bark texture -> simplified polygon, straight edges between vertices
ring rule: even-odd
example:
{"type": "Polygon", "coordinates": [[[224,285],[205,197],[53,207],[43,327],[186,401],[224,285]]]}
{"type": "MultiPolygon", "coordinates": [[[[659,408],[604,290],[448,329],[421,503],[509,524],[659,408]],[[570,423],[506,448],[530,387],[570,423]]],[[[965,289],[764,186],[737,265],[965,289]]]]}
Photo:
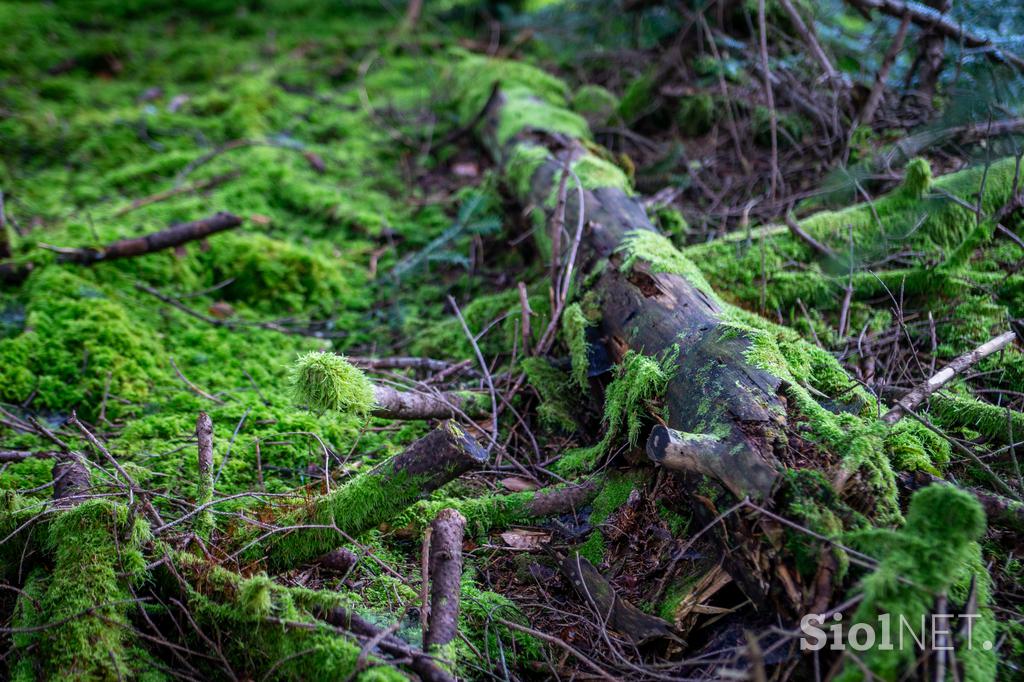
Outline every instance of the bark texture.
{"type": "Polygon", "coordinates": [[[431,538],[429,560],[429,569],[431,584],[431,606],[424,646],[427,651],[443,646],[454,640],[458,631],[459,602],[462,571],[462,546],[466,520],[459,512],[453,509],[442,509],[431,525],[431,538]]]}

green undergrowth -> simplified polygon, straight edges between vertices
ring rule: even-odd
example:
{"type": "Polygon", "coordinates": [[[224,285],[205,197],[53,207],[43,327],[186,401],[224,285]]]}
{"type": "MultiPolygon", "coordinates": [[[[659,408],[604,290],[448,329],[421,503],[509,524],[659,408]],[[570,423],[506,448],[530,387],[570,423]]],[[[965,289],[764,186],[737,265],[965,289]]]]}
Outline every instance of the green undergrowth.
{"type": "Polygon", "coordinates": [[[104,500],[89,500],[70,510],[56,512],[46,526],[41,540],[53,558],[53,568],[45,574],[38,571],[29,578],[29,598],[20,600],[16,618],[28,627],[38,623],[42,628],[15,634],[14,648],[31,655],[20,656],[12,677],[22,680],[36,679],[33,662],[41,666],[46,678],[111,679],[127,678],[153,680],[165,679],[129,627],[129,614],[134,611],[131,585],[138,586],[146,575],[146,562],[140,547],[150,538],[148,525],[132,515],[124,505],[104,500]]]}
{"type": "Polygon", "coordinates": [[[606,560],[605,541],[602,526],[610,516],[625,504],[633,491],[643,487],[647,482],[649,471],[642,469],[622,474],[614,472],[607,475],[599,493],[594,499],[588,522],[592,528],[588,539],[577,548],[579,555],[587,559],[595,566],[601,566],[606,560]]]}
{"type": "MultiPolygon", "coordinates": [[[[936,597],[947,595],[951,604],[965,605],[973,588],[977,607],[971,626],[971,642],[957,647],[956,658],[963,667],[963,679],[972,681],[995,680],[996,665],[994,616],[989,606],[991,582],[977,542],[985,531],[985,516],[979,504],[970,494],[950,486],[934,485],[913,494],[905,526],[898,530],[876,528],[852,534],[848,539],[855,547],[880,559],[879,567],[861,581],[860,588],[864,598],[853,615],[853,621],[877,628],[880,614],[890,614],[893,634],[903,627],[898,619],[904,618],[914,632],[921,637],[921,625],[933,612],[936,597]]],[[[918,653],[908,639],[908,644],[886,650],[876,647],[860,654],[862,664],[881,679],[894,681],[913,664],[918,653]]],[[[864,673],[858,665],[847,663],[839,679],[859,681],[864,673]]],[[[952,613],[969,613],[952,609],[952,613]]]]}

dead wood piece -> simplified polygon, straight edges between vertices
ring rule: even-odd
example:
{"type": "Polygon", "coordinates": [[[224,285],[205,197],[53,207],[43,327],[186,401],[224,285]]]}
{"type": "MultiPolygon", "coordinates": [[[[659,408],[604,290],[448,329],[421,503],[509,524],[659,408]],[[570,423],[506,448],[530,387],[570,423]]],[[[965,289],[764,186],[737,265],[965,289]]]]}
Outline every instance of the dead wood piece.
{"type": "Polygon", "coordinates": [[[738,458],[729,451],[729,447],[716,436],[684,433],[659,425],[653,428],[647,442],[646,450],[650,459],[674,471],[698,473],[720,480],[740,499],[748,496],[762,498],[769,497],[779,475],[778,471],[759,458],[738,458]]]}
{"type": "Polygon", "coordinates": [[[872,8],[897,19],[907,16],[919,27],[931,30],[968,48],[984,48],[990,50],[986,53],[990,60],[1000,63],[1006,63],[1024,71],[1024,59],[1016,55],[998,49],[991,39],[971,32],[936,10],[915,3],[896,0],[846,0],[852,5],[866,12],[872,8]]]}
{"type": "Polygon", "coordinates": [[[913,411],[930,396],[940,389],[955,377],[986,357],[997,352],[1013,342],[1016,337],[1015,332],[1009,331],[997,336],[965,354],[955,359],[944,368],[932,376],[922,385],[916,388],[899,400],[895,406],[882,416],[883,421],[890,424],[895,423],[905,416],[908,411],[913,411]]]}
{"type": "Polygon", "coordinates": [[[525,509],[529,516],[535,518],[543,518],[572,512],[580,509],[590,502],[596,495],[598,491],[597,485],[590,480],[581,484],[550,488],[537,491],[526,505],[525,509]]]}
{"type": "Polygon", "coordinates": [[[377,358],[348,356],[346,359],[356,366],[365,369],[417,369],[432,372],[438,372],[446,370],[452,367],[452,362],[423,357],[389,357],[377,358]]]}
{"type": "Polygon", "coordinates": [[[317,558],[313,563],[325,570],[339,574],[345,574],[358,563],[358,556],[352,551],[344,547],[339,547],[317,558]]]}
{"type": "Polygon", "coordinates": [[[330,493],[313,498],[302,507],[286,514],[278,523],[283,528],[291,528],[286,532],[268,534],[247,545],[255,556],[265,555],[271,566],[282,569],[309,562],[336,547],[340,538],[338,531],[353,536],[389,521],[410,505],[466,472],[488,462],[488,453],[463,429],[451,422],[446,422],[408,446],[406,450],[384,461],[330,493]]]}
{"type": "Polygon", "coordinates": [[[51,458],[55,456],[55,452],[45,451],[31,451],[9,450],[0,450],[0,463],[6,463],[21,462],[33,458],[51,458]]]}
{"type": "MultiPolygon", "coordinates": [[[[204,412],[200,412],[196,424],[196,433],[198,445],[197,461],[199,480],[198,490],[196,502],[198,506],[208,505],[212,501],[214,493],[213,448],[213,427],[211,418],[204,412]]],[[[195,525],[197,533],[207,537],[214,526],[212,509],[206,508],[196,516],[195,525]]]]}
{"type": "Polygon", "coordinates": [[[58,501],[82,495],[89,490],[91,484],[89,471],[80,456],[74,455],[60,456],[54,463],[52,474],[54,481],[53,500],[58,501]]]}
{"type": "Polygon", "coordinates": [[[460,591],[462,572],[462,546],[466,519],[455,509],[441,509],[431,525],[431,539],[429,555],[429,569],[431,589],[431,605],[426,636],[424,640],[424,647],[428,652],[449,643],[457,636],[460,591]]]}
{"type": "Polygon", "coordinates": [[[593,608],[602,619],[607,619],[609,627],[624,636],[638,646],[658,639],[677,639],[669,623],[662,619],[645,613],[617,595],[612,586],[588,560],[576,553],[565,558],[561,564],[561,570],[584,600],[593,608]]]}
{"type": "Polygon", "coordinates": [[[182,245],[191,241],[199,240],[216,233],[242,225],[241,218],[226,212],[219,212],[212,216],[198,220],[174,225],[164,230],[139,237],[120,240],[98,249],[79,248],[73,249],[59,249],[57,257],[58,262],[86,265],[102,261],[138,256],[182,245]]]}
{"type": "Polygon", "coordinates": [[[425,682],[455,682],[454,676],[443,668],[433,659],[422,651],[407,643],[392,634],[387,634],[358,614],[338,606],[325,612],[320,615],[327,623],[351,632],[361,638],[374,641],[382,652],[393,657],[408,659],[410,668],[425,682]]]}
{"type": "Polygon", "coordinates": [[[374,389],[376,405],[372,412],[376,416],[391,419],[405,420],[426,419],[452,419],[463,415],[471,417],[480,416],[487,412],[469,394],[447,393],[427,393],[416,391],[400,391],[388,386],[375,385],[374,389]]]}

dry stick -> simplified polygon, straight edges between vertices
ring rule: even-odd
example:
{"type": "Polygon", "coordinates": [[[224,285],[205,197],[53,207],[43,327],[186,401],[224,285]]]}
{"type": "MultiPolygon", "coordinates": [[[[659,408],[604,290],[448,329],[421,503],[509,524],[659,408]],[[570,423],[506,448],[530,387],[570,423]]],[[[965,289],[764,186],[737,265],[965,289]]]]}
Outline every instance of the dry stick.
{"type": "Polygon", "coordinates": [[[934,393],[945,385],[955,377],[990,355],[994,354],[1013,342],[1017,335],[1012,331],[1008,331],[992,339],[955,359],[940,371],[932,376],[922,385],[913,390],[897,402],[895,406],[882,416],[882,421],[892,424],[900,420],[907,412],[915,409],[934,393]]]}
{"type": "Polygon", "coordinates": [[[836,256],[835,252],[826,245],[820,242],[814,237],[801,228],[797,222],[791,214],[786,214],[784,219],[787,226],[793,235],[808,245],[819,257],[831,260],[835,260],[836,256]]]}
{"type": "Polygon", "coordinates": [[[431,526],[431,540],[429,548],[429,567],[431,591],[431,600],[428,626],[423,647],[428,651],[441,647],[453,641],[458,631],[459,596],[462,573],[462,545],[466,520],[457,510],[447,508],[439,511],[431,526]]]}
{"type": "MultiPolygon", "coordinates": [[[[198,445],[198,454],[197,465],[199,477],[196,504],[200,507],[207,505],[213,500],[214,491],[213,468],[213,427],[211,418],[204,412],[199,412],[196,424],[196,433],[198,445]]],[[[204,538],[208,538],[214,526],[213,514],[212,509],[208,508],[196,516],[193,526],[197,534],[204,538]]]]}
{"type": "Polygon", "coordinates": [[[875,9],[885,14],[898,18],[909,16],[912,22],[920,27],[932,30],[969,48],[989,48],[987,55],[992,61],[1006,63],[1024,71],[1024,59],[1016,55],[999,50],[990,39],[967,31],[952,20],[935,11],[914,3],[905,3],[898,0],[847,0],[850,4],[863,10],[875,9]]]}
{"type": "Polygon", "coordinates": [[[480,349],[467,324],[456,301],[452,296],[448,294],[448,300],[455,312],[464,332],[471,344],[489,388],[492,408],[491,441],[486,449],[488,453],[497,444],[498,436],[498,413],[496,393],[490,371],[480,349]]]}
{"type": "Polygon", "coordinates": [[[170,363],[178,377],[185,383],[188,388],[201,397],[202,397],[218,404],[224,404],[224,401],[204,391],[188,379],[181,371],[176,364],[173,357],[169,357],[170,363]]]}
{"type": "Polygon", "coordinates": [[[832,64],[817,38],[804,22],[800,14],[789,0],[777,0],[788,16],[793,27],[807,45],[816,61],[820,64],[828,79],[833,82],[837,81],[841,76],[832,64]]]}
{"type": "Polygon", "coordinates": [[[391,357],[375,358],[352,356],[347,356],[346,359],[353,364],[364,369],[419,369],[434,372],[440,372],[452,367],[452,363],[447,361],[421,357],[391,357]]]}
{"type": "MultiPolygon", "coordinates": [[[[910,14],[905,14],[889,48],[877,73],[875,82],[858,118],[861,125],[870,126],[881,100],[889,73],[896,59],[902,50],[910,22],[910,14]]],[[[853,124],[851,131],[857,127],[853,124]]]]}
{"type": "Polygon", "coordinates": [[[430,550],[433,530],[432,525],[426,528],[424,532],[421,548],[421,591],[420,620],[421,632],[424,643],[428,634],[428,626],[430,610],[429,589],[430,563],[430,550]]]}
{"type": "Polygon", "coordinates": [[[562,640],[535,629],[498,617],[494,621],[506,627],[535,637],[562,649],[576,658],[598,675],[602,679],[614,682],[617,678],[610,674],[581,652],[562,640]]]}
{"type": "Polygon", "coordinates": [[[8,450],[0,450],[0,463],[21,462],[31,458],[54,458],[56,453],[48,451],[30,451],[8,450]]]}
{"type": "MultiPolygon", "coordinates": [[[[378,649],[392,656],[410,659],[409,667],[425,682],[454,682],[455,678],[436,663],[431,657],[392,634],[379,639],[378,649]]],[[[331,625],[364,638],[377,638],[382,633],[380,629],[356,613],[340,607],[336,607],[322,614],[323,619],[331,625]]]]}
{"type": "Polygon", "coordinates": [[[182,194],[207,190],[218,186],[239,176],[241,171],[236,170],[199,181],[187,186],[181,186],[155,193],[151,195],[133,200],[129,205],[121,208],[114,213],[114,217],[119,217],[148,205],[166,200],[182,194]]]}
{"type": "Polygon", "coordinates": [[[58,262],[87,265],[98,262],[138,256],[182,245],[191,241],[199,240],[216,233],[242,225],[242,219],[228,212],[219,212],[209,218],[173,225],[167,229],[139,237],[120,240],[98,249],[82,248],[59,248],[48,246],[44,247],[56,251],[58,262]]]}
{"type": "Polygon", "coordinates": [[[776,198],[777,184],[779,174],[778,155],[777,113],[775,107],[768,56],[765,0],[758,0],[758,16],[760,56],[763,73],[766,99],[770,114],[771,158],[771,165],[770,198],[773,202],[776,198]]]}
{"type": "Polygon", "coordinates": [[[977,454],[954,438],[950,437],[925,417],[919,414],[912,409],[904,407],[905,412],[917,420],[930,430],[949,441],[952,445],[988,474],[992,482],[1006,495],[1016,501],[1021,501],[1019,495],[988,466],[977,454]]]}
{"type": "Polygon", "coordinates": [[[453,393],[439,392],[434,394],[417,391],[400,391],[392,387],[374,384],[374,393],[376,405],[372,411],[373,415],[389,419],[405,420],[426,419],[447,419],[456,418],[464,414],[468,416],[479,416],[484,412],[470,396],[453,393]]]}

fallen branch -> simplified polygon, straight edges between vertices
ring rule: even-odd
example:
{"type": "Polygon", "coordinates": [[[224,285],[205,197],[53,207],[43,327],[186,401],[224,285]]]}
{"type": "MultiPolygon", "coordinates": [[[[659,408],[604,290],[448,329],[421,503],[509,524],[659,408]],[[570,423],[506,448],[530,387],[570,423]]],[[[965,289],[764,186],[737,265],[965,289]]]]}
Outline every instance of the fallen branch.
{"type": "Polygon", "coordinates": [[[405,508],[462,474],[485,463],[489,457],[474,439],[453,423],[447,421],[432,432],[412,443],[405,451],[386,460],[367,472],[357,476],[330,494],[316,497],[304,503],[302,507],[284,515],[279,521],[282,531],[262,535],[243,549],[254,548],[253,557],[260,558],[264,553],[273,567],[289,567],[306,563],[335,548],[344,535],[356,535],[389,520],[405,508]]]}
{"type": "MultiPolygon", "coordinates": [[[[89,248],[66,248],[40,244],[40,247],[56,252],[58,263],[89,265],[99,262],[144,255],[169,248],[180,246],[191,241],[202,239],[216,233],[239,226],[243,221],[238,217],[226,212],[220,212],[208,218],[175,225],[160,231],[139,237],[119,240],[97,249],[89,248]]],[[[35,267],[34,263],[27,261],[0,263],[0,281],[10,284],[16,284],[25,280],[35,267]]]]}
{"type": "Polygon", "coordinates": [[[430,419],[448,419],[457,418],[463,415],[473,417],[488,413],[488,409],[476,399],[477,394],[466,392],[450,392],[428,393],[417,391],[400,391],[391,387],[374,384],[374,392],[376,407],[371,411],[374,416],[390,419],[403,420],[430,419]]]}
{"type": "Polygon", "coordinates": [[[1024,72],[1024,59],[1016,55],[1000,50],[991,39],[966,30],[951,19],[939,12],[914,2],[902,2],[898,0],[846,0],[852,5],[866,12],[873,9],[896,18],[909,16],[911,21],[922,28],[929,29],[968,48],[984,48],[989,59],[998,63],[1006,63],[1024,72]]]}
{"type": "Polygon", "coordinates": [[[949,382],[956,376],[986,357],[995,353],[1012,343],[1016,336],[1013,330],[1002,334],[988,341],[969,352],[954,359],[951,363],[928,379],[924,384],[916,388],[899,400],[895,406],[882,416],[882,421],[891,424],[896,423],[909,411],[913,411],[930,396],[949,382]]]}
{"type": "Polygon", "coordinates": [[[435,651],[453,641],[457,634],[462,571],[462,544],[466,520],[458,511],[448,508],[440,511],[431,525],[431,540],[429,554],[429,569],[431,590],[430,611],[424,645],[426,651],[435,651]]]}
{"type": "Polygon", "coordinates": [[[57,252],[57,262],[89,265],[98,262],[138,256],[182,245],[191,241],[199,240],[219,232],[242,225],[242,219],[228,212],[219,212],[208,218],[174,225],[166,229],[139,237],[120,240],[98,249],[84,248],[68,249],[64,248],[46,247],[57,252]]]}

